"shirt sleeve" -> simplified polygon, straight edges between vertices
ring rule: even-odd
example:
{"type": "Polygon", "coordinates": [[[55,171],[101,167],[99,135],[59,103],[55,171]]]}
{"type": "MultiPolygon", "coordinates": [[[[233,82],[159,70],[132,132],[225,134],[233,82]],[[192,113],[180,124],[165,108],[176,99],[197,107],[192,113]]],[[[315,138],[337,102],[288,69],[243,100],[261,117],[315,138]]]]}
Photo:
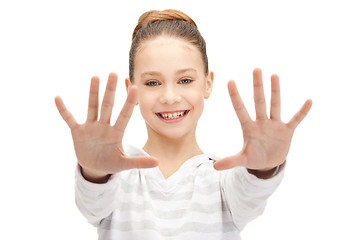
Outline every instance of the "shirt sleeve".
{"type": "Polygon", "coordinates": [[[109,179],[107,183],[102,184],[98,184],[87,181],[81,174],[80,166],[79,165],[76,167],[75,178],[75,198],[76,204],[78,208],[83,215],[88,221],[88,222],[97,227],[101,220],[105,218],[110,215],[113,211],[115,207],[115,200],[116,194],[118,187],[118,174],[113,174],[109,179]]]}
{"type": "Polygon", "coordinates": [[[258,178],[256,176],[249,173],[245,167],[237,167],[232,169],[221,172],[220,179],[222,190],[222,195],[229,208],[232,215],[235,226],[241,231],[247,223],[261,215],[265,208],[267,200],[272,193],[276,190],[284,176],[284,172],[283,168],[276,176],[266,180],[258,178]]]}

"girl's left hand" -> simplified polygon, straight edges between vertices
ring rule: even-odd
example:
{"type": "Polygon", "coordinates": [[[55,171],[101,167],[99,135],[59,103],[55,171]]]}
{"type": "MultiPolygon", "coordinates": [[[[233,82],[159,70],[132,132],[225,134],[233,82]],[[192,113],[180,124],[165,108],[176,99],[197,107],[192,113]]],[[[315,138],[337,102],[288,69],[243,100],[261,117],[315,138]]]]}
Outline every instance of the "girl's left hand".
{"type": "Polygon", "coordinates": [[[238,166],[243,166],[249,169],[255,170],[266,171],[276,167],[285,162],[290,146],[291,141],[294,131],[298,125],[305,117],[311,108],[312,102],[309,98],[302,107],[287,124],[280,120],[280,92],[279,77],[275,74],[271,76],[271,100],[270,119],[266,113],[266,106],[261,69],[255,69],[253,72],[254,97],[256,114],[256,120],[254,121],[251,119],[242,101],[237,89],[234,81],[229,81],[228,88],[232,103],[241,125],[243,132],[244,144],[242,150],[236,155],[224,158],[218,161],[214,164],[214,168],[218,170],[223,170],[232,168],[238,166]]]}

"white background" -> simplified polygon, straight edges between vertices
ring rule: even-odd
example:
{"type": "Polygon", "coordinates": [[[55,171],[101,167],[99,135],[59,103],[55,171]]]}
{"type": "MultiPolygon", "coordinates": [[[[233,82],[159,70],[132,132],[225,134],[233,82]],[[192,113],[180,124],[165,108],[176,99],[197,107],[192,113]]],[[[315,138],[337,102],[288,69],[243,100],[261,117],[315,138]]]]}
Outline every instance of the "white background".
{"type": "MultiPolygon", "coordinates": [[[[0,107],[1,115],[0,136],[1,140],[0,163],[0,239],[97,239],[96,231],[80,214],[75,206],[73,185],[76,160],[69,129],[58,113],[54,103],[54,97],[59,94],[78,121],[83,122],[86,117],[88,92],[91,75],[100,76],[102,94],[109,72],[117,72],[120,78],[114,113],[119,113],[126,94],[123,81],[128,75],[128,54],[132,32],[140,15],[145,11],[152,9],[176,8],[190,15],[196,22],[207,42],[210,67],[215,73],[214,89],[211,98],[206,101],[206,106],[198,128],[198,141],[204,152],[224,156],[236,153],[242,146],[242,132],[228,96],[226,84],[231,78],[236,81],[241,95],[250,113],[254,117],[254,107],[252,97],[252,70],[256,67],[262,67],[268,101],[270,96],[270,75],[276,72],[280,77],[282,96],[282,118],[286,123],[308,98],[313,99],[313,106],[307,118],[299,126],[295,133],[288,158],[286,177],[276,193],[271,197],[265,212],[261,217],[249,224],[242,234],[243,239],[360,239],[359,140],[359,127],[360,35],[360,8],[355,1],[318,1],[314,0],[294,1],[185,1],[42,1],[0,1],[0,107]]],[[[146,139],[146,129],[137,108],[127,129],[124,143],[142,146],[146,139]]]]}

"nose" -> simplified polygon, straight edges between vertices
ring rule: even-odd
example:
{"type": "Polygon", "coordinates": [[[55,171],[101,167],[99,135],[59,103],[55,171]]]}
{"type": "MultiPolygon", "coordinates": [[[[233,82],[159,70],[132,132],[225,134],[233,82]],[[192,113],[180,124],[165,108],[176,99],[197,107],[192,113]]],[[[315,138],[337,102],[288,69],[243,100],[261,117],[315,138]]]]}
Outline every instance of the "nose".
{"type": "Polygon", "coordinates": [[[168,104],[170,105],[181,101],[181,97],[177,89],[176,89],[172,86],[169,85],[165,88],[164,88],[160,98],[160,103],[163,104],[168,104]]]}

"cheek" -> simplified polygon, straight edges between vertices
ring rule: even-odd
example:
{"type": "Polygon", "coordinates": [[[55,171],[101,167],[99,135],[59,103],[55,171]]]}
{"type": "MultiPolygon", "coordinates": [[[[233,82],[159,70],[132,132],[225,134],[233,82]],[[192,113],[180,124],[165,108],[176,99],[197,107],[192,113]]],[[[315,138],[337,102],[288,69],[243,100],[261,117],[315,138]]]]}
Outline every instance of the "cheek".
{"type": "Polygon", "coordinates": [[[202,112],[202,110],[204,106],[204,99],[203,92],[198,90],[193,90],[195,91],[188,91],[184,96],[187,100],[194,108],[194,110],[196,110],[202,112]]]}
{"type": "Polygon", "coordinates": [[[140,110],[143,116],[145,115],[147,111],[151,110],[154,104],[154,95],[152,94],[148,94],[139,91],[139,95],[138,100],[140,110]]]}

